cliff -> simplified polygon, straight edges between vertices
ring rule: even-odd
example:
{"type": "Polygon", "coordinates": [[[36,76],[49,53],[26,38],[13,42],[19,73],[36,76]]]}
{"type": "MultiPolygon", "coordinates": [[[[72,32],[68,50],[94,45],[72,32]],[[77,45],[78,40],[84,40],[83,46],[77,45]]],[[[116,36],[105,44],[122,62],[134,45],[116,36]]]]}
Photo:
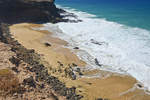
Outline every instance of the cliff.
{"type": "Polygon", "coordinates": [[[35,22],[33,23],[37,22],[35,23],[53,22],[53,23],[61,21],[61,17],[59,13],[58,14],[59,10],[60,9],[57,9],[54,3],[54,0],[0,0],[0,21],[6,23],[12,24],[26,22],[30,22],[32,23],[35,22]]]}

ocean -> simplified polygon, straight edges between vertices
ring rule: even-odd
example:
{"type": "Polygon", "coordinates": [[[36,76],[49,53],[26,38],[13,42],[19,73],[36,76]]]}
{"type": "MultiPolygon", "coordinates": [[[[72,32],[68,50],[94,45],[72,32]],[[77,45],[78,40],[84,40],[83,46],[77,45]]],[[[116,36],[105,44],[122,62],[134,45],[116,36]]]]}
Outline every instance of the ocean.
{"type": "Polygon", "coordinates": [[[81,11],[96,15],[96,17],[100,18],[104,18],[109,21],[113,21],[118,23],[123,24],[134,27],[139,27],[145,29],[150,30],[150,0],[56,0],[56,4],[62,5],[62,6],[74,8],[81,11]]]}
{"type": "Polygon", "coordinates": [[[79,57],[88,63],[88,67],[92,69],[98,68],[100,69],[112,71],[130,75],[136,78],[140,83],[144,85],[144,89],[150,90],[150,1],[146,0],[56,0],[57,6],[64,9],[69,12],[73,13],[78,16],[78,18],[82,20],[82,22],[74,23],[69,23],[63,22],[53,25],[49,23],[44,25],[48,28],[53,28],[52,32],[56,31],[56,35],[70,43],[70,48],[79,47],[81,51],[77,53],[79,57]],[[98,66],[94,63],[96,58],[102,66],[98,66]]]}

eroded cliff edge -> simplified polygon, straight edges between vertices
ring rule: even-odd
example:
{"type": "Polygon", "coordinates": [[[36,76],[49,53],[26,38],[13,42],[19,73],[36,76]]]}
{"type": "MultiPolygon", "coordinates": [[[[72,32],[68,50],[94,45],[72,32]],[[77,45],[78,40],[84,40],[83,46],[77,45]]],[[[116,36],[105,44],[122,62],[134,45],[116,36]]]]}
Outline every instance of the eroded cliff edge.
{"type": "Polygon", "coordinates": [[[37,23],[51,22],[55,23],[56,22],[62,21],[62,18],[59,13],[60,9],[57,9],[54,3],[54,0],[0,0],[0,21],[6,23],[13,24],[18,23],[29,22],[34,23],[32,22],[37,23]]]}

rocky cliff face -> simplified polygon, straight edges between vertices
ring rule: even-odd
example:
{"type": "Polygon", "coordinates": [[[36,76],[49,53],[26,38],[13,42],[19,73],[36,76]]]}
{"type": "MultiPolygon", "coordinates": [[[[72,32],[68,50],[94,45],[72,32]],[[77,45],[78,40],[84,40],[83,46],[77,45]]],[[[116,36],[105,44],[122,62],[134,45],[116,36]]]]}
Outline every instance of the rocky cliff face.
{"type": "Polygon", "coordinates": [[[60,21],[61,19],[61,17],[58,12],[59,12],[59,9],[57,9],[54,3],[54,0],[0,0],[0,21],[3,22],[11,24],[15,23],[30,22],[45,22],[49,21],[50,22],[55,22],[53,23],[60,21]]]}

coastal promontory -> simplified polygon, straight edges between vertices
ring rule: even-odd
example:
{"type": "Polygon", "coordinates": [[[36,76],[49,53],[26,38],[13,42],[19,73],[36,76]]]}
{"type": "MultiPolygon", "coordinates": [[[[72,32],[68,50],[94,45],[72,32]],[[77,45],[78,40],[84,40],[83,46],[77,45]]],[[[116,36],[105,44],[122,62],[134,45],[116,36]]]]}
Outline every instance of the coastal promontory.
{"type": "Polygon", "coordinates": [[[54,3],[54,0],[0,0],[0,21],[11,24],[15,23],[30,22],[40,22],[38,23],[47,22],[55,22],[59,21],[61,17],[60,18],[59,9],[57,9],[54,3]]]}

